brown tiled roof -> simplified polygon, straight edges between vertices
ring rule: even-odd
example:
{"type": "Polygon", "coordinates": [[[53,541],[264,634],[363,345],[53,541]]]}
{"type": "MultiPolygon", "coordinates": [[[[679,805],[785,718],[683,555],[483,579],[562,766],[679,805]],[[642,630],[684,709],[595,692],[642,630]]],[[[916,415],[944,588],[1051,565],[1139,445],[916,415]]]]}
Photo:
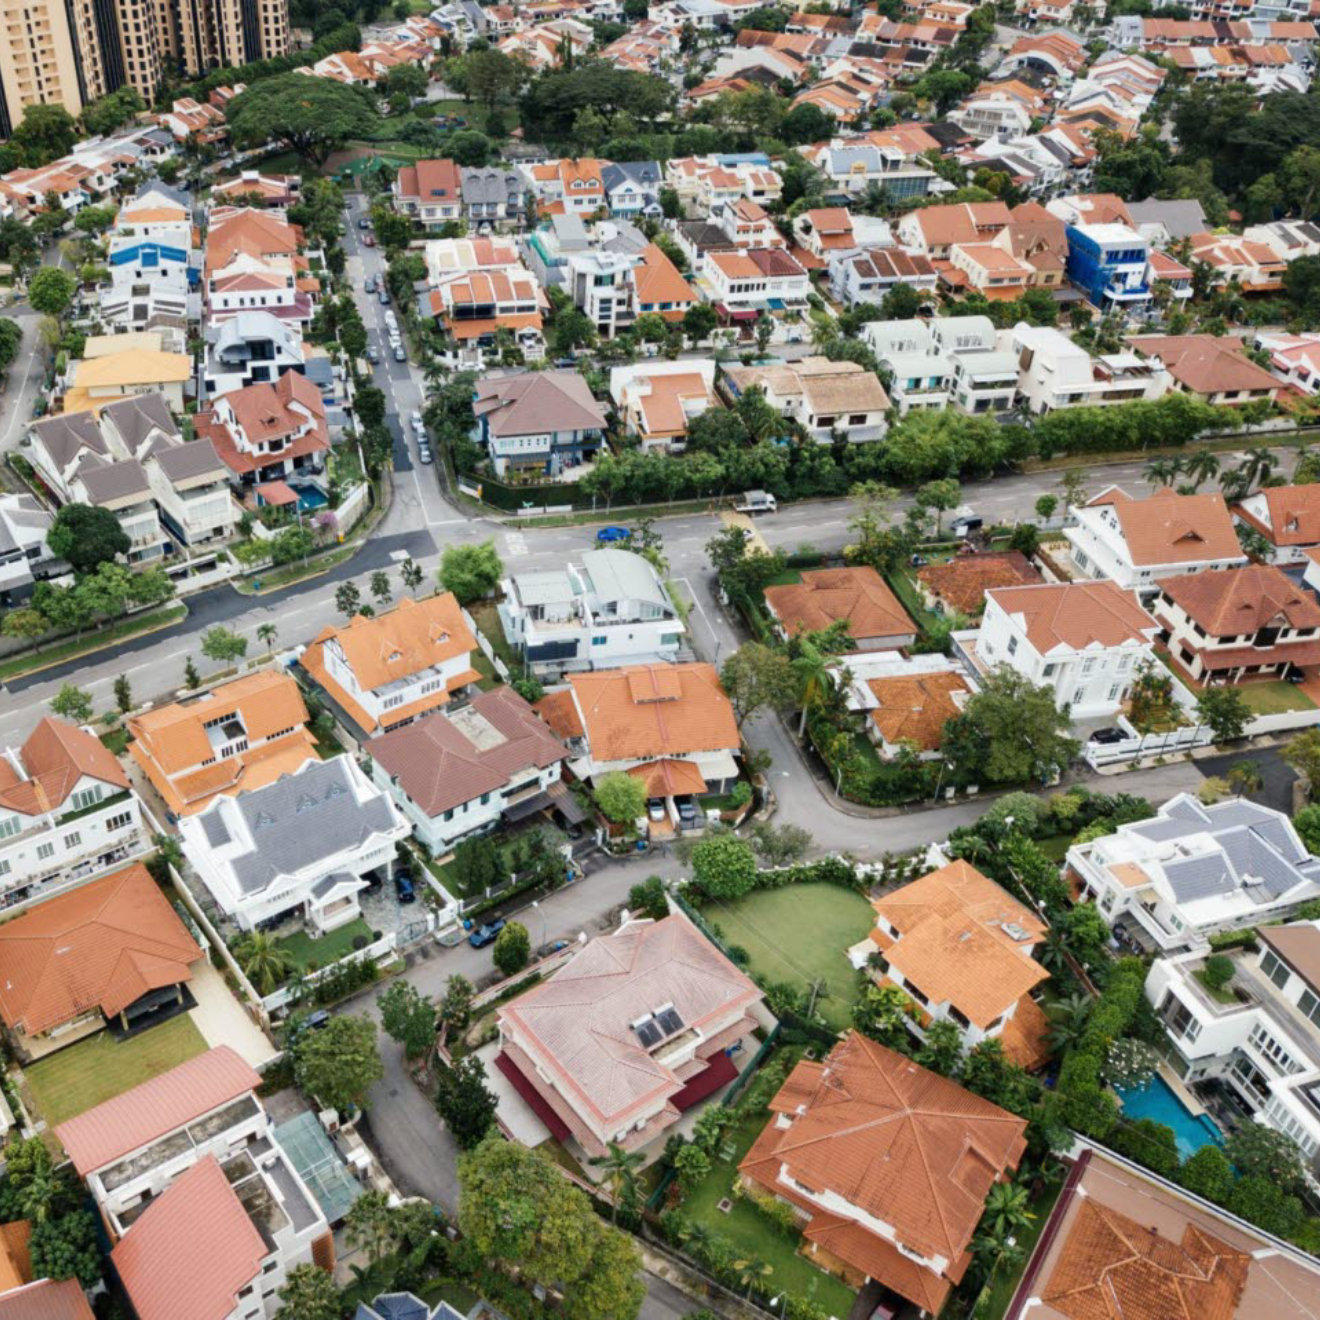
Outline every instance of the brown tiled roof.
{"type": "Polygon", "coordinates": [[[485,418],[492,434],[498,437],[539,434],[546,431],[599,430],[604,428],[607,419],[581,375],[569,372],[527,372],[479,382],[474,407],[478,416],[485,418]]]}
{"type": "Polygon", "coordinates": [[[596,1125],[617,1130],[627,1125],[636,1112],[681,1089],[684,1080],[642,1043],[632,1024],[666,1006],[673,1006],[687,1031],[722,1022],[735,1008],[749,1009],[762,998],[759,989],[680,913],[656,922],[635,922],[616,933],[592,938],[568,963],[539,986],[520,996],[498,1012],[502,1023],[511,1025],[516,1040],[554,1079],[554,1088],[577,1110],[593,1114],[596,1125]]]}
{"type": "Polygon", "coordinates": [[[565,739],[580,738],[585,732],[571,687],[547,693],[535,705],[535,710],[558,736],[565,739]]]}
{"type": "Polygon", "coordinates": [[[439,200],[459,202],[461,194],[461,182],[459,170],[454,161],[449,159],[419,160],[415,165],[400,167],[396,184],[401,197],[417,199],[422,204],[439,200]]]}
{"type": "Polygon", "coordinates": [[[1043,1301],[1070,1320],[1233,1320],[1251,1267],[1251,1255],[1222,1242],[1191,1223],[1185,1226],[1180,1242],[1169,1241],[1141,1223],[1110,1208],[1087,1201],[1080,1206],[1061,1255],[1043,1291],[1043,1301]]]}
{"type": "Polygon", "coordinates": [[[222,1045],[197,1056],[93,1108],[57,1127],[56,1134],[82,1178],[260,1086],[261,1078],[231,1047],[222,1045]]]}
{"type": "Polygon", "coordinates": [[[1312,594],[1298,586],[1276,566],[1252,564],[1243,567],[1197,573],[1158,580],[1156,586],[1212,637],[1230,637],[1253,633],[1265,627],[1304,629],[1320,627],[1320,606],[1312,594]]]}
{"type": "Polygon", "coordinates": [[[485,794],[502,790],[513,777],[533,768],[541,769],[567,758],[568,752],[523,698],[508,687],[502,686],[475,696],[459,717],[441,712],[382,735],[371,744],[371,756],[429,818],[485,794]]]}
{"type": "Polygon", "coordinates": [[[626,773],[642,781],[649,797],[662,797],[686,794],[705,794],[707,785],[699,769],[694,763],[680,760],[663,759],[630,768],[626,773]]]}
{"type": "Polygon", "coordinates": [[[1049,1038],[1052,1024],[1045,1012],[1028,994],[1019,1000],[1012,1016],[1005,1024],[999,1038],[1007,1058],[1016,1065],[1032,1071],[1043,1067],[1052,1056],[1049,1038]]]}
{"type": "Polygon", "coordinates": [[[950,609],[969,616],[979,615],[983,609],[985,591],[997,588],[1043,582],[1041,574],[1021,552],[1011,551],[1000,554],[957,557],[944,564],[931,564],[918,570],[917,579],[950,609]]]}
{"type": "Polygon", "coordinates": [[[1259,493],[1265,498],[1270,520],[1268,527],[1240,506],[1235,507],[1236,512],[1264,534],[1276,547],[1320,544],[1320,484],[1293,486],[1267,487],[1259,493]]]}
{"type": "Polygon", "coordinates": [[[1158,356],[1176,380],[1187,390],[1198,395],[1255,390],[1276,391],[1282,386],[1279,380],[1245,356],[1238,342],[1228,342],[1210,335],[1193,334],[1181,336],[1155,336],[1132,339],[1132,346],[1149,356],[1158,356]]]}
{"type": "Polygon", "coordinates": [[[867,713],[887,744],[911,743],[923,751],[935,751],[941,746],[944,724],[959,713],[960,708],[954,699],[956,693],[971,693],[963,674],[952,672],[869,679],[866,684],[878,704],[867,713]]]}
{"type": "Polygon", "coordinates": [[[1258,932],[1259,937],[1291,966],[1293,970],[1313,987],[1320,988],[1320,928],[1312,922],[1300,921],[1285,926],[1262,926],[1258,932]]]}
{"type": "Polygon", "coordinates": [[[0,1296],[0,1320],[93,1320],[93,1312],[77,1279],[63,1281],[41,1280],[0,1296]]]}
{"type": "Polygon", "coordinates": [[[713,666],[701,662],[669,665],[649,665],[570,675],[569,680],[580,720],[595,762],[639,761],[682,756],[704,751],[737,750],[741,742],[732,708],[713,666]]]}
{"type": "Polygon", "coordinates": [[[50,899],[0,926],[0,1014],[8,1026],[29,1035],[43,1033],[95,1008],[110,1019],[146,993],[191,979],[190,965],[202,952],[144,867],[136,864],[50,899]]]}
{"type": "Polygon", "coordinates": [[[237,1294],[258,1276],[267,1253],[266,1244],[213,1155],[208,1155],[177,1178],[135,1221],[110,1253],[115,1269],[139,1320],[224,1320],[238,1307],[237,1294]]]}
{"type": "Polygon", "coordinates": [[[996,589],[987,593],[1009,616],[1023,615],[1027,639],[1042,656],[1058,646],[1079,650],[1094,644],[1109,648],[1126,642],[1148,640],[1159,626],[1138,603],[1136,593],[1107,580],[1052,583],[996,589]]]}
{"type": "Polygon", "coordinates": [[[88,776],[119,791],[129,789],[128,777],[116,759],[95,736],[64,720],[44,716],[38,723],[21,748],[19,755],[28,777],[21,780],[8,763],[0,758],[0,806],[25,815],[39,814],[56,809],[65,802],[81,778],[88,776]]]}
{"type": "Polygon", "coordinates": [[[866,565],[802,572],[800,584],[772,586],[765,589],[765,598],[788,635],[824,630],[840,620],[848,623],[851,636],[856,640],[910,636],[915,633],[915,626],[893,593],[874,568],[866,565]]]}
{"type": "Polygon", "coordinates": [[[1026,1147],[1025,1122],[899,1054],[850,1031],[822,1063],[800,1062],[770,1105],[771,1119],[738,1168],[763,1188],[811,1213],[804,1235],[827,1233],[830,1253],[933,1313],[939,1311],[953,1283],[961,1278],[969,1262],[968,1248],[991,1186],[1018,1166],[1026,1147]],[[951,1263],[942,1276],[921,1268],[856,1220],[846,1233],[835,1224],[846,1212],[826,1213],[806,1194],[780,1180],[781,1170],[801,1186],[833,1197],[892,1227],[897,1241],[925,1258],[942,1257],[951,1263]]]}
{"type": "Polygon", "coordinates": [[[1224,497],[1218,493],[1182,495],[1165,486],[1145,500],[1136,500],[1117,487],[1111,487],[1090,502],[1091,506],[1112,504],[1134,565],[1143,566],[1243,558],[1224,497]]]}
{"type": "Polygon", "coordinates": [[[14,1289],[21,1287],[32,1280],[32,1270],[30,1254],[31,1223],[25,1219],[0,1224],[0,1297],[14,1289]]]}
{"type": "Polygon", "coordinates": [[[876,910],[900,935],[886,953],[887,960],[935,1004],[949,1003],[982,1029],[987,1027],[1049,975],[1032,957],[1027,948],[1043,938],[1046,928],[1028,908],[966,862],[957,860],[873,902],[876,910]],[[1010,925],[1023,933],[1021,940],[1008,932],[1010,925]]]}

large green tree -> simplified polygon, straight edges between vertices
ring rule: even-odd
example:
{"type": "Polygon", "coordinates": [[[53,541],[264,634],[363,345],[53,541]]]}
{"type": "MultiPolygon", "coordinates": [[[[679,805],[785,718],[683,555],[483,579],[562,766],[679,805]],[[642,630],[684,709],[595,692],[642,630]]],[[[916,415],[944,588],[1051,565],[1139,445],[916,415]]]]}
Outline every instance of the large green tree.
{"type": "Polygon", "coordinates": [[[461,1150],[471,1150],[479,1144],[494,1125],[497,1107],[496,1097],[487,1085],[487,1075],[481,1059],[472,1053],[458,1059],[449,1067],[440,1068],[437,1075],[436,1107],[461,1150]]]}
{"type": "Polygon", "coordinates": [[[76,573],[87,573],[129,551],[131,542],[114,514],[107,509],[75,503],[60,507],[46,539],[52,552],[69,563],[76,573]]]}
{"type": "Polygon", "coordinates": [[[298,1040],[293,1052],[296,1078],[303,1089],[315,1096],[325,1105],[344,1113],[364,1105],[369,1088],[384,1075],[376,1041],[376,1027],[367,1017],[341,1015],[333,1017],[322,1029],[305,1032],[298,1040]]]}
{"type": "Polygon", "coordinates": [[[389,1036],[402,1045],[409,1058],[415,1058],[425,1053],[435,1041],[437,1018],[435,1004],[407,980],[397,979],[378,997],[382,1026],[389,1036]]]}
{"type": "Polygon", "coordinates": [[[271,140],[283,144],[315,170],[323,166],[330,153],[352,138],[369,136],[378,116],[371,94],[360,88],[297,73],[288,73],[256,82],[231,101],[226,110],[226,119],[236,145],[255,147],[271,140]]]}
{"type": "Polygon", "coordinates": [[[343,1302],[331,1276],[327,1272],[312,1264],[302,1264],[290,1270],[278,1294],[282,1304],[280,1314],[290,1320],[341,1320],[343,1313],[343,1302]]]}
{"type": "Polygon", "coordinates": [[[28,289],[28,300],[34,309],[54,317],[62,316],[71,303],[77,287],[76,277],[68,271],[56,266],[42,266],[30,279],[28,289]]]}
{"type": "Polygon", "coordinates": [[[955,769],[973,781],[982,779],[990,783],[1021,783],[1044,780],[1064,769],[1076,753],[1078,744],[1068,734],[1069,718],[1056,704],[1051,688],[1037,685],[1015,671],[1001,666],[983,678],[981,690],[970,698],[961,713],[946,723],[943,742],[945,753],[955,769]]]}
{"type": "Polygon", "coordinates": [[[444,550],[438,576],[440,585],[446,590],[452,592],[461,604],[468,604],[491,595],[497,587],[503,572],[503,567],[493,540],[473,545],[449,545],[444,550]]]}

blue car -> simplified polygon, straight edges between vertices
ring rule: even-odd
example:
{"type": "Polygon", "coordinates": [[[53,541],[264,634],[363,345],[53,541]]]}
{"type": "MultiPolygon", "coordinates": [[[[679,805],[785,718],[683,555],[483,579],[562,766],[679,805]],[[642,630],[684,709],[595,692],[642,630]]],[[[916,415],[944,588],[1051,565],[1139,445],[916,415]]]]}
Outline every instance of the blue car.
{"type": "Polygon", "coordinates": [[[493,943],[505,925],[505,921],[501,918],[493,922],[482,926],[469,935],[468,942],[472,948],[479,949],[493,943]]]}
{"type": "Polygon", "coordinates": [[[600,529],[597,533],[596,538],[599,543],[605,544],[626,541],[630,539],[630,532],[627,528],[616,526],[609,526],[600,529]]]}

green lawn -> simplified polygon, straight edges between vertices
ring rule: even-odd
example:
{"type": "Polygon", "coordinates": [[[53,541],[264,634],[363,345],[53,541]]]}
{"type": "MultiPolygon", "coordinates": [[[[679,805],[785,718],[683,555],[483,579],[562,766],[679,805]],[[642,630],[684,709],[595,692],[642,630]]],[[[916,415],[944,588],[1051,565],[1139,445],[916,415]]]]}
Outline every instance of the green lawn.
{"type": "Polygon", "coordinates": [[[1037,846],[1051,861],[1062,862],[1072,841],[1072,835],[1051,835],[1035,840],[1037,846]]]}
{"type": "Polygon", "coordinates": [[[901,569],[887,575],[886,580],[904,608],[922,632],[928,632],[937,620],[937,616],[927,609],[923,602],[914,577],[908,569],[901,569]]]}
{"type": "Polygon", "coordinates": [[[131,739],[129,732],[125,726],[121,725],[107,731],[100,736],[100,741],[114,756],[121,756],[126,752],[131,739]]]}
{"type": "Polygon", "coordinates": [[[353,952],[353,939],[361,934],[369,943],[372,938],[372,929],[364,919],[360,917],[324,936],[314,939],[302,931],[277,941],[295,963],[300,971],[306,971],[314,962],[317,968],[322,968],[353,952]]]}
{"type": "Polygon", "coordinates": [[[484,653],[479,649],[472,653],[472,665],[482,676],[477,685],[480,691],[485,692],[501,685],[501,681],[496,673],[493,665],[484,653]]]}
{"type": "Polygon", "coordinates": [[[736,1168],[768,1120],[768,1112],[749,1113],[728,1130],[710,1172],[682,1203],[680,1212],[709,1229],[711,1233],[730,1242],[737,1249],[773,1267],[763,1284],[774,1293],[782,1290],[811,1301],[840,1320],[848,1316],[856,1296],[843,1282],[817,1268],[796,1251],[801,1238],[783,1231],[746,1198],[734,1198],[728,1214],[717,1208],[720,1201],[729,1197],[737,1177],[736,1168]]]}
{"type": "Polygon", "coordinates": [[[869,902],[856,892],[828,883],[804,883],[759,891],[731,903],[711,902],[702,907],[707,920],[719,926],[727,943],[740,946],[748,952],[751,972],[770,981],[788,982],[805,986],[817,978],[824,979],[828,994],[818,1007],[830,1025],[841,1030],[850,1024],[852,1008],[859,996],[861,978],[848,962],[845,950],[865,937],[875,923],[875,913],[869,902]]]}
{"type": "Polygon", "coordinates": [[[204,1052],[209,1046],[188,1015],[180,1015],[125,1041],[117,1043],[106,1031],[70,1046],[24,1069],[27,1085],[38,1113],[52,1126],[73,1117],[204,1052]]]}
{"type": "Polygon", "coordinates": [[[1316,704],[1298,685],[1281,680],[1243,683],[1237,689],[1254,714],[1262,715],[1314,709],[1316,704]]]}
{"type": "Polygon", "coordinates": [[[35,650],[27,650],[0,663],[0,682],[109,648],[126,639],[169,627],[187,616],[187,606],[180,603],[133,616],[107,626],[99,631],[87,633],[80,639],[70,639],[35,650]]]}
{"type": "Polygon", "coordinates": [[[468,606],[468,611],[477,627],[490,643],[495,655],[504,662],[513,677],[521,676],[523,668],[522,661],[506,638],[496,604],[491,601],[481,601],[468,606]]]}

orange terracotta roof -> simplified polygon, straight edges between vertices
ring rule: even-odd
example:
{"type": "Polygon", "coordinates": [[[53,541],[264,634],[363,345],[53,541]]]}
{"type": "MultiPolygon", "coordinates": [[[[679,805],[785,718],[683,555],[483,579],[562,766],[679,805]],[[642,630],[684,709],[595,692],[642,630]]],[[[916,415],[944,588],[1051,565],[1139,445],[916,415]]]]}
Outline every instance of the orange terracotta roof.
{"type": "Polygon", "coordinates": [[[696,294],[663,250],[654,244],[648,244],[641,253],[641,262],[633,271],[637,303],[642,306],[668,302],[678,304],[669,314],[681,317],[687,306],[696,302],[696,294]]]}
{"type": "Polygon", "coordinates": [[[1041,574],[1021,552],[1012,551],[1001,554],[957,557],[944,564],[932,564],[918,569],[917,578],[929,592],[952,610],[970,616],[977,616],[983,611],[985,591],[997,588],[1043,582],[1041,574]]]}
{"type": "Polygon", "coordinates": [[[1052,583],[993,589],[986,595],[1010,617],[1022,616],[1027,638],[1039,654],[1045,655],[1057,647],[1080,650],[1093,645],[1108,647],[1149,640],[1159,626],[1139,604],[1135,591],[1122,589],[1114,581],[1105,580],[1052,583]]]}
{"type": "Polygon", "coordinates": [[[934,751],[941,747],[944,724],[959,713],[960,707],[955,700],[955,695],[971,693],[965,678],[959,673],[938,673],[870,679],[866,685],[879,704],[868,711],[868,715],[887,744],[911,743],[922,751],[934,751]]]}
{"type": "Polygon", "coordinates": [[[549,692],[535,704],[534,709],[559,737],[566,739],[583,737],[584,728],[571,687],[549,692]]]}
{"type": "Polygon", "coordinates": [[[765,598],[788,635],[823,630],[840,621],[846,621],[855,640],[909,636],[915,632],[915,626],[893,593],[875,570],[868,565],[802,572],[800,583],[765,588],[765,598]]]}
{"type": "Polygon", "coordinates": [[[1320,484],[1264,488],[1259,494],[1264,497],[1269,515],[1269,526],[1241,506],[1235,506],[1234,512],[1262,532],[1276,546],[1305,546],[1320,543],[1320,484]]]}
{"type": "Polygon", "coordinates": [[[886,955],[890,965],[921,991],[933,1005],[949,1003],[984,1030],[1049,975],[1031,956],[1029,947],[1043,938],[1046,928],[1030,910],[966,862],[957,860],[873,902],[878,915],[900,936],[886,955]]]}
{"type": "Polygon", "coordinates": [[[43,716],[20,749],[19,758],[27,774],[27,779],[20,779],[9,763],[0,759],[0,806],[24,815],[34,815],[54,810],[64,803],[83,777],[95,779],[118,792],[130,788],[128,777],[116,759],[95,736],[62,719],[43,716]]]}
{"type": "Polygon", "coordinates": [[[1049,1040],[1051,1024],[1043,1009],[1027,993],[1019,1000],[1012,1016],[1005,1024],[999,1036],[1006,1057],[1013,1063],[1030,1071],[1034,1071],[1044,1066],[1052,1056],[1049,1040]]]}
{"type": "Polygon", "coordinates": [[[570,675],[569,682],[593,760],[597,762],[642,761],[720,750],[736,751],[741,744],[734,713],[713,666],[702,662],[667,665],[648,665],[570,675]]]}
{"type": "Polygon", "coordinates": [[[0,1296],[20,1287],[32,1281],[32,1270],[29,1247],[32,1225],[26,1219],[0,1224],[0,1296]]]}
{"type": "Polygon", "coordinates": [[[192,979],[189,965],[201,957],[201,951],[168,901],[142,865],[135,865],[52,898],[0,926],[0,1015],[10,1028],[31,1036],[45,1032],[96,1008],[110,1019],[145,994],[192,979]]]}
{"type": "Polygon", "coordinates": [[[819,1238],[832,1255],[931,1312],[937,1313],[970,1261],[968,1248],[991,1186],[1016,1168],[1026,1148],[1025,1122],[899,1054],[850,1031],[822,1063],[803,1061],[770,1103],[772,1117],[738,1168],[744,1177],[809,1213],[803,1236],[819,1238]],[[927,1259],[942,1258],[950,1262],[942,1275],[925,1269],[842,1209],[825,1210],[813,1197],[831,1193],[833,1206],[847,1205],[892,1227],[896,1240],[927,1259]]]}
{"type": "Polygon", "coordinates": [[[1132,562],[1138,566],[1243,558],[1224,497],[1218,493],[1180,495],[1170,487],[1163,487],[1147,499],[1139,500],[1130,497],[1121,488],[1112,487],[1090,501],[1090,507],[1112,504],[1124,536],[1132,562]]]}
{"type": "Polygon", "coordinates": [[[261,1078],[231,1047],[222,1045],[197,1056],[61,1124],[55,1132],[79,1174],[83,1178],[260,1086],[261,1078]]]}
{"type": "Polygon", "coordinates": [[[208,1155],[177,1178],[135,1221],[110,1253],[115,1269],[139,1320],[224,1320],[238,1307],[238,1293],[258,1276],[267,1253],[266,1244],[213,1155],[208,1155]]]}
{"type": "Polygon", "coordinates": [[[661,797],[688,794],[702,795],[706,792],[706,781],[695,764],[683,760],[663,759],[633,767],[627,771],[629,775],[642,781],[649,797],[661,797]]]}
{"type": "Polygon", "coordinates": [[[77,1279],[57,1281],[46,1279],[27,1284],[16,1290],[0,1295],[0,1320],[94,1320],[94,1314],[77,1279]]]}
{"type": "Polygon", "coordinates": [[[1320,628],[1320,606],[1313,595],[1298,586],[1276,566],[1253,564],[1238,568],[1205,572],[1160,580],[1157,584],[1165,594],[1212,637],[1220,638],[1251,634],[1264,627],[1311,629],[1320,628]]]}

